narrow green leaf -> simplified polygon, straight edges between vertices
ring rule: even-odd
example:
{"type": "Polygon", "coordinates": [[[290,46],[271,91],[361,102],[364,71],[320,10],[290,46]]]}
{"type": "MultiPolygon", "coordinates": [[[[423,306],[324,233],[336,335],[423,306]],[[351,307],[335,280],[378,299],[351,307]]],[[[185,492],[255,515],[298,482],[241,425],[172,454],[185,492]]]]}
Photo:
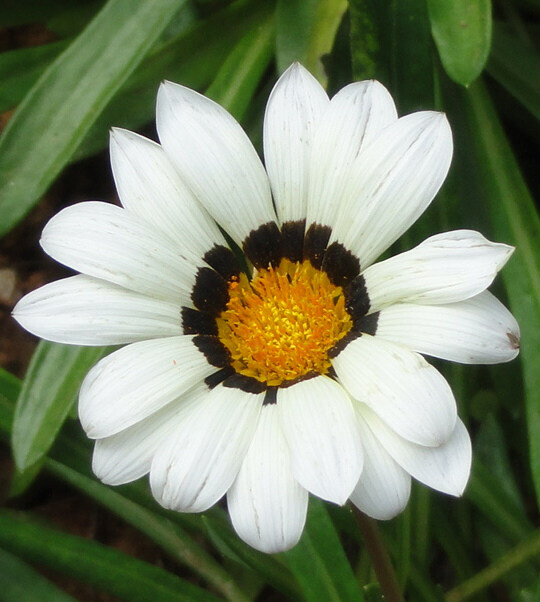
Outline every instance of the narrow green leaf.
{"type": "Polygon", "coordinates": [[[203,90],[212,82],[223,63],[223,57],[228,55],[243,35],[268,17],[271,6],[267,1],[247,2],[240,0],[191,27],[187,31],[176,36],[148,56],[98,118],[73,156],[73,160],[79,160],[101,150],[107,146],[111,125],[134,130],[155,119],[155,105],[157,90],[160,82],[166,78],[198,90],[203,90]],[[124,110],[126,106],[130,107],[129,111],[124,110]]]}
{"type": "Polygon", "coordinates": [[[47,465],[48,470],[64,481],[77,488],[122,518],[148,537],[168,553],[171,558],[188,566],[204,579],[227,599],[242,602],[247,599],[232,578],[202,547],[195,543],[187,533],[177,525],[129,500],[116,491],[92,479],[78,473],[74,470],[54,460],[48,460],[47,465]]]}
{"type": "Polygon", "coordinates": [[[256,573],[270,585],[285,596],[293,600],[301,599],[300,591],[290,572],[278,557],[265,554],[251,548],[241,540],[232,529],[229,521],[220,520],[215,514],[207,514],[202,517],[206,535],[222,555],[248,567],[256,573]]]}
{"type": "Polygon", "coordinates": [[[528,519],[522,512],[520,507],[508,493],[500,488],[498,480],[491,470],[482,464],[479,459],[475,459],[472,475],[464,494],[466,499],[470,500],[497,528],[500,533],[504,535],[512,542],[517,542],[522,538],[527,537],[534,528],[528,519]]]}
{"type": "Polygon", "coordinates": [[[488,73],[540,121],[540,77],[531,77],[531,74],[540,73],[540,54],[535,48],[524,43],[519,37],[512,35],[510,31],[501,24],[494,23],[493,47],[487,66],[488,73]]]}
{"type": "Polygon", "coordinates": [[[346,0],[278,0],[276,12],[276,26],[277,30],[276,39],[276,54],[279,73],[287,69],[292,62],[299,61],[311,72],[316,76],[324,86],[327,82],[327,77],[321,59],[326,54],[331,51],[337,31],[348,5],[346,0]]]}
{"type": "Polygon", "coordinates": [[[484,68],[490,51],[492,30],[491,0],[428,0],[428,5],[433,35],[443,65],[449,77],[459,84],[467,86],[473,82],[480,74],[484,68]]]}
{"type": "Polygon", "coordinates": [[[299,543],[292,549],[283,555],[289,567],[298,581],[305,599],[310,602],[347,602],[361,602],[364,598],[361,590],[355,578],[338,536],[323,502],[315,498],[311,498],[306,527],[299,543]]]}
{"type": "Polygon", "coordinates": [[[354,79],[378,79],[389,88],[396,102],[400,114],[423,109],[433,109],[435,104],[433,59],[430,24],[426,4],[415,0],[402,0],[384,5],[376,0],[351,0],[351,51],[353,62],[354,79]]]}
{"type": "Polygon", "coordinates": [[[223,64],[212,84],[206,91],[206,95],[215,100],[223,106],[238,120],[242,119],[248,106],[273,55],[274,21],[273,16],[269,15],[267,19],[246,34],[234,48],[223,64]]]}
{"type": "Polygon", "coordinates": [[[134,3],[130,0],[110,0],[76,39],[49,67],[25,98],[0,138],[0,212],[3,218],[0,224],[0,235],[6,234],[30,210],[68,161],[98,116],[127,78],[139,64],[172,17],[185,0],[150,0],[134,3]]]}
{"type": "Polygon", "coordinates": [[[497,560],[491,565],[478,573],[465,582],[448,592],[445,598],[447,602],[460,602],[471,597],[499,581],[505,574],[514,569],[521,564],[540,554],[540,530],[537,530],[531,537],[526,540],[521,542],[513,549],[497,560]]]}
{"type": "Polygon", "coordinates": [[[381,38],[379,26],[372,0],[349,0],[352,74],[355,80],[376,79],[387,83],[389,78],[382,75],[382,67],[380,58],[382,50],[381,38]]]}
{"type": "Polygon", "coordinates": [[[1,549],[0,550],[0,584],[1,598],[3,602],[76,602],[73,598],[57,587],[17,557],[1,549]]]}
{"type": "Polygon", "coordinates": [[[15,498],[21,495],[30,487],[41,471],[43,467],[43,461],[38,461],[22,472],[17,470],[16,467],[12,477],[9,492],[9,498],[15,498]]]}
{"type": "Polygon", "coordinates": [[[351,0],[351,53],[354,78],[358,80],[375,78],[385,84],[390,90],[395,100],[400,114],[423,109],[433,109],[435,104],[433,58],[430,24],[426,4],[415,0],[400,0],[400,2],[382,3],[377,0],[351,0]]]}
{"type": "Polygon", "coordinates": [[[497,490],[503,490],[513,506],[513,512],[526,518],[525,505],[517,484],[517,479],[509,456],[510,444],[506,439],[502,428],[493,414],[489,414],[484,420],[477,431],[474,443],[474,450],[475,458],[481,461],[484,466],[490,466],[489,470],[498,482],[497,490]]]}
{"type": "Polygon", "coordinates": [[[90,368],[107,352],[106,348],[81,347],[56,344],[42,341],[33,356],[17,402],[12,432],[12,448],[18,471],[24,471],[37,462],[47,453],[69,412],[76,398],[82,380],[90,368]]]}
{"type": "Polygon", "coordinates": [[[445,557],[450,564],[458,580],[464,580],[474,573],[475,567],[472,551],[466,544],[463,537],[463,533],[452,514],[449,515],[447,508],[440,509],[441,504],[434,504],[433,517],[433,535],[436,542],[438,540],[439,544],[444,551],[445,557]]]}
{"type": "Polygon", "coordinates": [[[59,41],[39,46],[8,51],[0,53],[0,80],[2,84],[0,88],[0,113],[15,108],[53,59],[57,57],[59,53],[67,47],[68,41],[59,41]]]}
{"type": "Polygon", "coordinates": [[[279,73],[285,71],[292,62],[297,61],[304,63],[309,40],[309,35],[312,28],[319,0],[278,0],[276,7],[276,59],[279,73]]]}
{"type": "Polygon", "coordinates": [[[0,510],[0,546],[30,562],[37,563],[95,586],[111,594],[129,602],[157,602],[190,601],[213,602],[218,600],[215,596],[164,570],[126,555],[116,550],[87,539],[70,535],[30,522],[28,518],[12,512],[0,510]]]}
{"type": "Polygon", "coordinates": [[[473,138],[478,159],[477,172],[490,207],[495,236],[499,240],[515,245],[516,249],[514,256],[501,273],[507,289],[511,308],[521,326],[522,336],[520,355],[523,367],[529,437],[531,469],[538,499],[540,500],[540,417],[540,344],[540,256],[538,252],[540,237],[540,219],[488,94],[479,81],[466,95],[464,104],[469,120],[469,130],[473,138]]]}

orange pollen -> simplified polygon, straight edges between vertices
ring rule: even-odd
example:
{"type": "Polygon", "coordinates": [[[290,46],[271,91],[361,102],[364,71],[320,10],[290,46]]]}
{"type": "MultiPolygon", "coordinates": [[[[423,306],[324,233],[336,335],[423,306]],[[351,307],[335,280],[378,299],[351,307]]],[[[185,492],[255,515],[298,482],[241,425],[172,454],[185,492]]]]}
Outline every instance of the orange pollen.
{"type": "Polygon", "coordinates": [[[342,288],[331,283],[326,273],[313,267],[309,261],[294,263],[287,259],[282,259],[278,267],[259,270],[250,282],[245,274],[229,281],[229,300],[225,309],[217,319],[218,337],[231,354],[233,368],[239,373],[254,378],[272,387],[307,375],[326,374],[331,365],[328,353],[352,328],[352,320],[345,307],[345,300],[342,288]]]}

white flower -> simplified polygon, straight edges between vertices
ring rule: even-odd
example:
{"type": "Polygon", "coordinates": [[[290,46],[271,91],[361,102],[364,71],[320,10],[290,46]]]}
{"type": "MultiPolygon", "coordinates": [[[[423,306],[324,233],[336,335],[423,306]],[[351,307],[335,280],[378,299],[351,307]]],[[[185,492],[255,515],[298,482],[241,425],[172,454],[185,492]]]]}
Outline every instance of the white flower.
{"type": "Polygon", "coordinates": [[[350,84],[330,100],[319,84],[300,65],[294,65],[280,78],[270,97],[264,121],[265,170],[243,130],[223,108],[192,90],[164,82],[158,94],[157,123],[161,146],[129,131],[114,130],[111,139],[112,168],[123,208],[100,202],[83,202],[61,211],[45,228],[40,244],[52,258],[82,273],[50,284],[22,298],[13,314],[26,329],[53,342],[88,345],[127,344],[95,365],[84,380],[80,394],[80,419],[89,437],[96,439],[93,469],[106,484],[123,484],[149,473],[152,492],[162,506],[185,512],[203,512],[225,495],[236,532],[253,547],[271,553],[295,545],[303,531],[309,492],[340,505],[351,499],[361,510],[378,519],[390,519],[404,508],[409,497],[411,476],[440,491],[460,496],[468,479],[471,459],[470,438],[456,414],[456,403],[446,380],[420,354],[466,363],[508,362],[518,354],[519,328],[513,317],[486,289],[512,253],[510,246],[489,242],[480,233],[464,230],[439,234],[407,252],[378,263],[373,263],[426,209],[446,177],[452,154],[451,130],[443,113],[419,112],[398,119],[392,98],[381,84],[371,81],[350,84]],[[238,261],[217,223],[244,253],[246,262],[238,261]]]}

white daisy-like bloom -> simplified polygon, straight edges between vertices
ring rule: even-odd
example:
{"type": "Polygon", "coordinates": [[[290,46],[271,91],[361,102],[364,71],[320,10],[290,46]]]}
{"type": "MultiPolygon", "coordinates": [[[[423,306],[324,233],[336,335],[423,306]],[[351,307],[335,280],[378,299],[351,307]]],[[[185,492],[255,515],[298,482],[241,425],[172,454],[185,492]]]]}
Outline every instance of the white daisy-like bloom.
{"type": "Polygon", "coordinates": [[[514,249],[489,241],[476,231],[460,230],[434,235],[413,249],[380,262],[373,263],[427,208],[447,175],[452,155],[452,135],[445,114],[423,111],[398,118],[392,97],[382,85],[372,80],[350,84],[331,98],[306,70],[296,63],[280,78],[270,96],[264,120],[264,166],[240,125],[220,105],[181,85],[165,82],[158,93],[157,124],[161,145],[131,132],[115,128],[111,136],[111,162],[122,208],[102,202],[83,202],[60,211],[45,227],[40,244],[50,256],[81,274],[46,285],[22,298],[13,315],[29,331],[54,342],[82,345],[126,345],[99,362],[86,376],[79,395],[79,416],[88,437],[96,440],[92,468],[103,482],[116,486],[149,474],[152,493],[161,506],[183,512],[203,512],[226,495],[231,520],[241,539],[265,553],[287,550],[299,540],[304,526],[309,493],[340,505],[349,500],[371,517],[388,520],[406,507],[412,478],[455,497],[463,493],[470,471],[471,445],[446,379],[422,357],[426,355],[468,364],[507,362],[518,354],[519,328],[509,311],[486,290],[514,249]],[[239,247],[234,252],[222,232],[239,247]]]}

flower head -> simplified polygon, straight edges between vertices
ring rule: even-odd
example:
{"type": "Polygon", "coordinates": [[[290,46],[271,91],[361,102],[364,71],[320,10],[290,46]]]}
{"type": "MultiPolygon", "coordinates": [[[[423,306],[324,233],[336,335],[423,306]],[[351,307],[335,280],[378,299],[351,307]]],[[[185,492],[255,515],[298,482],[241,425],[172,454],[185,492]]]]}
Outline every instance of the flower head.
{"type": "Polygon", "coordinates": [[[82,273],[47,285],[21,299],[13,314],[25,328],[48,340],[81,345],[126,344],[94,366],[83,382],[79,400],[80,419],[89,437],[96,439],[93,470],[107,484],[123,484],[149,473],[152,492],[162,506],[185,512],[203,512],[226,494],[233,527],[248,544],[270,553],[286,549],[297,543],[304,526],[309,492],[338,505],[350,500],[370,516],[388,520],[408,503],[411,476],[440,491],[460,496],[468,479],[471,459],[470,437],[456,414],[455,398],[443,376],[423,358],[423,354],[465,363],[493,363],[511,360],[518,352],[519,328],[509,311],[486,290],[511,254],[512,247],[487,241],[480,233],[464,230],[437,234],[411,250],[375,264],[375,260],[422,214],[437,192],[448,171],[452,153],[451,131],[444,114],[426,111],[399,118],[390,94],[375,81],[352,83],[330,99],[308,71],[295,64],[280,78],[269,99],[264,122],[265,168],[239,124],[218,104],[182,86],[164,82],[158,94],[157,123],[161,145],[125,130],[112,131],[111,162],[122,208],[101,202],[84,202],[63,210],[47,224],[40,242],[49,256],[82,273]]]}

